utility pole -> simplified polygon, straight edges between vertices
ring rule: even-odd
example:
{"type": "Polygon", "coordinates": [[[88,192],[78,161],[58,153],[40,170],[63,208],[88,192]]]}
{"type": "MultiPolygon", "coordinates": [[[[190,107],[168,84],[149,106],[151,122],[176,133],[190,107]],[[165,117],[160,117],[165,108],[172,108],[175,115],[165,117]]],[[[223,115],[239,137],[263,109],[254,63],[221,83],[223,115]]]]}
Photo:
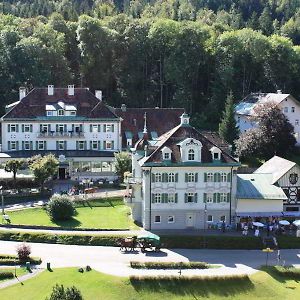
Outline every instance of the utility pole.
{"type": "Polygon", "coordinates": [[[160,56],[160,61],[159,59],[160,65],[160,108],[163,108],[163,89],[162,74],[162,67],[161,54],[160,56]]]}

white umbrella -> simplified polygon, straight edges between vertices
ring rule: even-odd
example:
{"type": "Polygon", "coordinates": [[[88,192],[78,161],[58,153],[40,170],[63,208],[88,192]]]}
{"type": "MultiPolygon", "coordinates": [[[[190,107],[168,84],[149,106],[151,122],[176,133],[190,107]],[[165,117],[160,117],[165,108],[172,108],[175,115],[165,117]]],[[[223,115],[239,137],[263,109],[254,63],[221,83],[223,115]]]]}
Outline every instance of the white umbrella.
{"type": "Polygon", "coordinates": [[[280,225],[284,225],[285,226],[290,225],[290,222],[286,220],[280,220],[279,223],[280,225]]]}
{"type": "Polygon", "coordinates": [[[300,220],[296,220],[292,223],[296,226],[300,226],[300,220]]]}
{"type": "Polygon", "coordinates": [[[264,227],[264,224],[260,222],[253,222],[253,224],[252,222],[253,226],[260,227],[264,227]]]}

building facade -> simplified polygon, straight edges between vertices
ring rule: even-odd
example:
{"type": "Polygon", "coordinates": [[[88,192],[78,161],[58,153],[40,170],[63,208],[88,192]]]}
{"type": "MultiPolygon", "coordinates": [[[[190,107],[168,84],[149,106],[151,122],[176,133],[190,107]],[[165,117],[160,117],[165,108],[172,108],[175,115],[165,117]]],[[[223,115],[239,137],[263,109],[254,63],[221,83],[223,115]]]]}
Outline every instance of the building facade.
{"type": "Polygon", "coordinates": [[[298,145],[300,145],[300,103],[292,95],[288,94],[283,94],[279,89],[276,93],[252,93],[246,97],[239,103],[237,105],[235,109],[235,117],[237,125],[241,133],[246,131],[251,128],[255,127],[255,122],[253,122],[252,118],[254,114],[254,108],[262,104],[270,102],[276,103],[285,115],[289,121],[294,127],[294,134],[298,145]]]}
{"type": "Polygon", "coordinates": [[[52,153],[60,160],[58,177],[62,179],[69,178],[77,179],[84,178],[115,178],[114,165],[114,152],[122,150],[121,129],[121,118],[114,113],[111,108],[103,103],[101,91],[96,91],[95,95],[85,88],[74,88],[73,84],[65,88],[55,88],[51,84],[46,88],[35,88],[27,94],[25,88],[20,88],[20,100],[7,107],[7,112],[1,119],[2,141],[2,155],[4,159],[29,157],[34,155],[52,153]]]}
{"type": "Polygon", "coordinates": [[[145,126],[143,136],[132,149],[132,160],[133,178],[131,178],[132,194],[127,197],[126,202],[131,207],[134,220],[142,223],[145,229],[184,229],[188,228],[203,229],[210,223],[224,222],[227,224],[234,223],[236,203],[236,173],[239,163],[224,148],[224,141],[221,146],[215,143],[216,137],[209,138],[209,134],[203,135],[190,125],[188,115],[183,114],[179,125],[154,140],[150,140],[145,126]]]}

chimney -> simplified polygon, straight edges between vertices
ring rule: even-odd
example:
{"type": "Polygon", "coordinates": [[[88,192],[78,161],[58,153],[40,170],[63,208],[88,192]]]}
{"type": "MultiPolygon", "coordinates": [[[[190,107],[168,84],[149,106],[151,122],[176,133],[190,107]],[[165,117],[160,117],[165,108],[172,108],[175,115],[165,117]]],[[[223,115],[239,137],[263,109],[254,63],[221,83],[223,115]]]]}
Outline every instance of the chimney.
{"type": "Polygon", "coordinates": [[[134,126],[138,125],[137,124],[137,121],[134,117],[133,122],[134,126]]]}
{"type": "Polygon", "coordinates": [[[96,98],[98,98],[101,102],[102,100],[102,91],[100,90],[95,90],[95,94],[96,98]]]}
{"type": "Polygon", "coordinates": [[[126,104],[122,104],[121,106],[121,110],[122,112],[126,112],[126,104]]]}
{"type": "Polygon", "coordinates": [[[277,94],[282,94],[282,90],[277,90],[277,94]]]}
{"type": "Polygon", "coordinates": [[[48,95],[54,95],[54,85],[48,85],[48,95]]]}
{"type": "Polygon", "coordinates": [[[26,95],[26,88],[24,87],[20,87],[19,90],[19,100],[21,101],[26,95]]]}
{"type": "Polygon", "coordinates": [[[68,85],[68,95],[70,96],[74,96],[74,85],[68,85]]]}

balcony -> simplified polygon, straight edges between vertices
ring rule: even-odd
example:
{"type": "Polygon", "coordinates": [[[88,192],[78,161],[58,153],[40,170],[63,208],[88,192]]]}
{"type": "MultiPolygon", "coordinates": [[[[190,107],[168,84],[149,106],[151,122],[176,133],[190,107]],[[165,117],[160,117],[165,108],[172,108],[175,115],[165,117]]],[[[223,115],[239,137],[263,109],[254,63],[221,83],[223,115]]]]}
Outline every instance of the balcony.
{"type": "Polygon", "coordinates": [[[48,131],[50,132],[41,132],[37,134],[37,137],[40,138],[83,138],[84,136],[84,132],[64,131],[57,132],[53,131],[48,131]]]}

